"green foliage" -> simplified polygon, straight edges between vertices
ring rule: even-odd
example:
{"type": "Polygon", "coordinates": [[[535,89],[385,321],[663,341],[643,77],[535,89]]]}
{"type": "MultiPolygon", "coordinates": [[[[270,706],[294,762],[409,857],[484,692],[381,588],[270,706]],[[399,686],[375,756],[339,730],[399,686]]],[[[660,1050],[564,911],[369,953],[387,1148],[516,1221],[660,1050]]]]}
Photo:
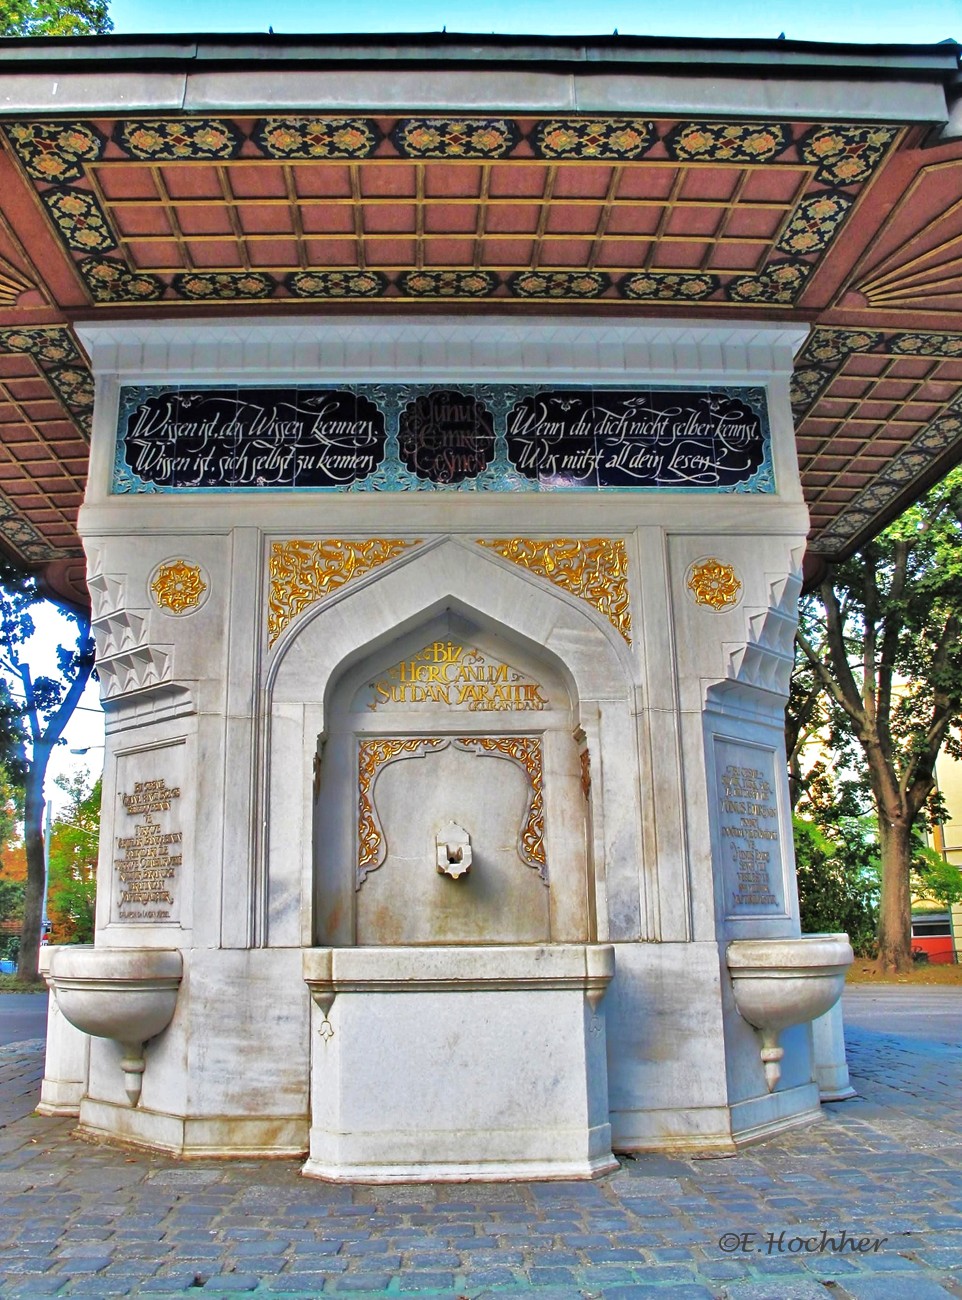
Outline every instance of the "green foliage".
{"type": "Polygon", "coordinates": [[[15,840],[19,840],[19,830],[18,823],[23,819],[23,786],[10,778],[4,766],[0,764],[0,853],[15,840]]]}
{"type": "Polygon", "coordinates": [[[101,793],[100,778],[89,788],[82,773],[71,779],[62,779],[59,783],[72,797],[65,813],[53,819],[51,827],[49,862],[48,912],[56,943],[93,943],[96,894],[96,874],[99,840],[101,793]]]}
{"type": "Polygon", "coordinates": [[[108,15],[107,0],[0,0],[0,37],[72,36],[109,33],[114,27],[108,15]]]}
{"type": "Polygon", "coordinates": [[[0,921],[18,919],[22,916],[24,896],[24,882],[0,878],[0,921]]]}
{"type": "Polygon", "coordinates": [[[914,899],[934,901],[948,908],[962,902],[962,871],[955,865],[946,861],[941,853],[922,842],[920,833],[914,847],[912,862],[912,891],[914,899]]]}
{"type": "Polygon", "coordinates": [[[802,933],[847,932],[857,956],[875,956],[876,930],[878,915],[878,847],[871,818],[839,816],[835,823],[818,823],[795,815],[793,825],[802,933]]]}
{"type": "MultiPolygon", "coordinates": [[[[34,981],[23,980],[19,975],[0,975],[0,993],[34,993],[47,991],[45,983],[41,978],[34,981]]],[[[9,959],[13,960],[18,959],[15,952],[9,959]]]]}
{"type": "Polygon", "coordinates": [[[844,774],[856,803],[871,798],[880,830],[881,887],[879,913],[879,950],[884,966],[902,968],[911,963],[910,880],[914,828],[931,813],[935,763],[940,751],[962,758],[962,469],[958,468],[857,554],[833,566],[818,590],[803,601],[797,643],[800,650],[787,727],[793,797],[799,799],[819,774],[806,773],[798,757],[806,739],[816,736],[832,755],[825,766],[844,774]]]}

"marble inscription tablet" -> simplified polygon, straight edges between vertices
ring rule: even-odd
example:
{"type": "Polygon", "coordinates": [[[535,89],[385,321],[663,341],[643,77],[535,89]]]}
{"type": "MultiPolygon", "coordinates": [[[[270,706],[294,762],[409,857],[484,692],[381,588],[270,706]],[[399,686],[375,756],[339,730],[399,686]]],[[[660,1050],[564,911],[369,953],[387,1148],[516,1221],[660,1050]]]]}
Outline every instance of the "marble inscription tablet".
{"type": "Polygon", "coordinates": [[[763,748],[724,740],[715,737],[715,774],[718,799],[717,824],[721,845],[725,911],[730,918],[752,914],[784,914],[785,906],[776,787],[774,752],[763,748]]]}

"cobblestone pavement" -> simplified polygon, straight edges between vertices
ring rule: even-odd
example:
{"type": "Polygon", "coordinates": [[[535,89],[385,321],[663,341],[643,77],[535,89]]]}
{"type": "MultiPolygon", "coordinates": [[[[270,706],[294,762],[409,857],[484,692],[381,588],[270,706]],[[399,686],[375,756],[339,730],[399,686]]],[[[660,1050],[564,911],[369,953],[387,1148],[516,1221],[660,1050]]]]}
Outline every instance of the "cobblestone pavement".
{"type": "Polygon", "coordinates": [[[167,1295],[291,1297],[442,1297],[476,1300],[524,1294],[546,1300],[655,1298],[669,1300],[934,1300],[962,1293],[962,1046],[936,1037],[912,1039],[862,1026],[850,1031],[850,1064],[859,1099],[826,1107],[822,1121],[721,1160],[640,1156],[598,1183],[338,1187],[300,1178],[296,1162],[188,1162],[94,1145],[71,1137],[73,1122],[34,1116],[43,1044],[33,1042],[0,1048],[0,1297],[167,1295]]]}

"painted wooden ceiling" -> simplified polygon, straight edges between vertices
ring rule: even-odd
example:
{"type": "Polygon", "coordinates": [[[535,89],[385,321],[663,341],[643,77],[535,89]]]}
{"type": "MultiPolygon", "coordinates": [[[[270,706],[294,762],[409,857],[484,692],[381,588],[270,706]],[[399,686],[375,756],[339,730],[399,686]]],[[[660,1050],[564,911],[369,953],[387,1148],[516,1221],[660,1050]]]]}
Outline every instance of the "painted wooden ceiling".
{"type": "Polygon", "coordinates": [[[25,564],[44,569],[61,593],[83,598],[75,520],[84,485],[93,390],[88,365],[70,327],[79,318],[267,312],[438,310],[533,312],[797,320],[813,327],[797,362],[793,395],[803,484],[812,515],[811,551],[830,559],[847,553],[962,455],[962,146],[955,142],[925,148],[925,128],[894,123],[617,117],[299,115],[5,120],[0,134],[0,541],[25,564]]]}

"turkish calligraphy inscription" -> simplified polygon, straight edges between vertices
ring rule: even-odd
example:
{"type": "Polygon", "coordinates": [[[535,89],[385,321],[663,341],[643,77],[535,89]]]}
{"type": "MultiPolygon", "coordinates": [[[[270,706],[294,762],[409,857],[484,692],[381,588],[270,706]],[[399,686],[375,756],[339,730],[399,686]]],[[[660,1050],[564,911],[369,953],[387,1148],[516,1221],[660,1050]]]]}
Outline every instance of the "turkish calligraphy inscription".
{"type": "Polygon", "coordinates": [[[541,684],[508,664],[474,647],[446,640],[436,641],[384,671],[382,675],[367,684],[362,693],[362,703],[370,710],[439,705],[455,710],[475,712],[514,711],[542,711],[550,706],[541,684]]]}
{"type": "Polygon", "coordinates": [[[522,492],[661,490],[768,493],[775,490],[765,390],[759,387],[689,388],[649,385],[621,389],[589,386],[459,385],[457,389],[420,384],[356,384],[340,386],[129,388],[122,389],[113,490],[117,492],[294,490],[385,492],[439,490],[522,492]]]}
{"type": "Polygon", "coordinates": [[[164,778],[135,782],[132,792],[121,793],[121,802],[128,818],[142,818],[130,828],[133,832],[116,837],[114,919],[121,922],[169,922],[177,920],[177,881],[183,859],[181,849],[183,833],[170,825],[174,802],[180,798],[180,787],[168,785],[164,778]]]}
{"type": "Polygon", "coordinates": [[[716,739],[715,759],[718,796],[719,828],[722,846],[726,909],[730,916],[758,912],[767,914],[784,912],[784,892],[779,830],[779,818],[775,788],[774,757],[769,751],[716,739]]]}

